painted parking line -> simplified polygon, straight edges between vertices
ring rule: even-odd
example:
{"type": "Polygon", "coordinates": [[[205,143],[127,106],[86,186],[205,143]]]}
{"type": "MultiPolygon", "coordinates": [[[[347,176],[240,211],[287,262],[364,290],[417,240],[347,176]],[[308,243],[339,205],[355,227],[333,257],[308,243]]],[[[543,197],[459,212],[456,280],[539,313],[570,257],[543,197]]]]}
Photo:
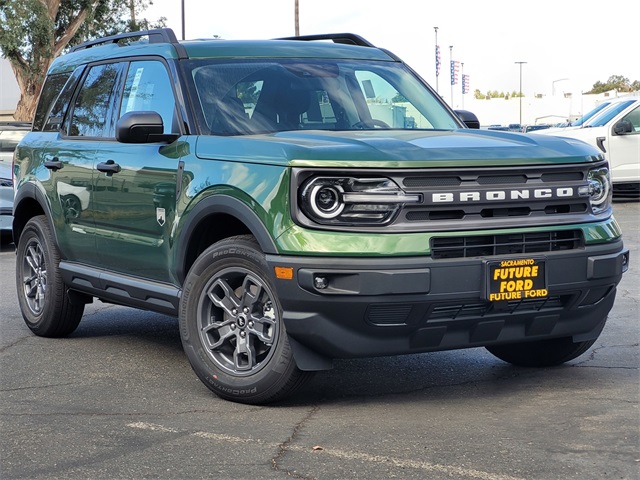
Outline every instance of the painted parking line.
{"type": "MultiPolygon", "coordinates": [[[[455,466],[445,465],[428,462],[397,458],[388,456],[376,455],[354,451],[348,451],[325,447],[313,454],[327,455],[344,460],[353,460],[379,464],[392,465],[399,468],[409,468],[431,473],[436,473],[444,475],[474,478],[482,480],[524,480],[518,477],[455,466]]],[[[198,431],[191,433],[192,436],[225,442],[241,444],[260,444],[277,448],[278,444],[274,442],[265,442],[258,439],[238,437],[222,434],[198,431]]],[[[126,425],[131,428],[169,433],[184,433],[184,431],[144,422],[135,422],[126,425]]],[[[311,448],[289,445],[286,450],[301,452],[309,452],[311,448]]]]}

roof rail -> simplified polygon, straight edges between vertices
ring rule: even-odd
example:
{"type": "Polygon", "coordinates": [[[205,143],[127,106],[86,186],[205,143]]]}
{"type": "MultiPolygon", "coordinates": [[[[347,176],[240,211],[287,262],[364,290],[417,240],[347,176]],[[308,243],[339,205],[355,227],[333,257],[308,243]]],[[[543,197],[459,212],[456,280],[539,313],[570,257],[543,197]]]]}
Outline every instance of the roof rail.
{"type": "Polygon", "coordinates": [[[116,35],[101,38],[80,44],[71,48],[70,52],[72,52],[89,48],[100,45],[111,43],[116,43],[123,39],[147,36],[149,39],[149,43],[164,43],[179,44],[178,40],[175,34],[171,28],[162,28],[160,29],[156,29],[132,32],[128,32],[116,35]]]}
{"type": "Polygon", "coordinates": [[[335,43],[355,45],[369,47],[376,47],[374,45],[362,37],[352,33],[336,33],[332,34],[323,34],[300,36],[277,38],[277,40],[297,40],[306,41],[327,40],[331,40],[335,43]]]}

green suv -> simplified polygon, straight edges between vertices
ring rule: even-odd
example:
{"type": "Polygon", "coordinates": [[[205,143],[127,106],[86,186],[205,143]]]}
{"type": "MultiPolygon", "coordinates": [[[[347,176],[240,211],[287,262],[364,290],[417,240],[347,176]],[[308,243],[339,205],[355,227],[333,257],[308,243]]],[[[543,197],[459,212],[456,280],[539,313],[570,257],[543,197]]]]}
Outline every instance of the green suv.
{"type": "Polygon", "coordinates": [[[609,168],[601,153],[585,143],[565,139],[481,130],[474,114],[453,110],[410,68],[397,57],[354,34],[333,34],[261,41],[178,41],[169,28],[114,36],[84,43],[51,64],[30,132],[16,149],[14,171],[16,190],[13,227],[17,257],[16,278],[20,309],[29,328],[38,336],[68,336],[79,324],[85,304],[98,300],[177,316],[184,350],[197,376],[216,394],[230,400],[257,404],[279,400],[300,387],[316,371],[332,368],[333,359],[404,354],[483,346],[502,360],[523,366],[548,366],[566,362],[584,353],[601,333],[629,258],[612,212],[609,168]]]}

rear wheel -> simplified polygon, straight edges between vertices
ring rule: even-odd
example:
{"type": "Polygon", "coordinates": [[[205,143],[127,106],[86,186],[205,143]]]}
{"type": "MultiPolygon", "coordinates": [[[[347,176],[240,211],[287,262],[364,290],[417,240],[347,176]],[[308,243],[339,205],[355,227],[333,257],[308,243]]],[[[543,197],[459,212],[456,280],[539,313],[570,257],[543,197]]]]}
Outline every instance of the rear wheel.
{"type": "Polygon", "coordinates": [[[282,310],[269,276],[266,261],[256,241],[250,236],[238,236],[218,242],[203,252],[193,265],[186,279],[180,307],[180,328],[183,346],[194,371],[207,387],[222,398],[244,403],[261,404],[280,400],[300,387],[312,374],[297,369],[282,319],[282,310]]]}
{"type": "Polygon", "coordinates": [[[84,309],[84,304],[72,305],[66,292],[66,288],[62,280],[59,269],[60,256],[52,233],[49,224],[44,216],[38,216],[31,219],[26,225],[20,237],[16,250],[16,282],[18,299],[23,317],[28,327],[37,335],[47,337],[60,337],[68,335],[76,329],[81,319],[84,309]]]}
{"type": "Polygon", "coordinates": [[[490,346],[486,347],[489,352],[503,361],[519,366],[528,367],[547,367],[559,365],[576,358],[584,353],[594,344],[597,339],[574,343],[571,337],[552,339],[532,342],[490,346]]]}

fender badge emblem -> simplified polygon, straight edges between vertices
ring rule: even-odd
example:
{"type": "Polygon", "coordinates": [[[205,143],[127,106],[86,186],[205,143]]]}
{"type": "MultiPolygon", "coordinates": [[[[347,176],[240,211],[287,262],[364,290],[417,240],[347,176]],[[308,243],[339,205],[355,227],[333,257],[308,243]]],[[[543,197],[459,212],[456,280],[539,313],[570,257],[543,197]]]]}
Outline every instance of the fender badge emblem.
{"type": "Polygon", "coordinates": [[[156,213],[157,221],[160,226],[164,226],[165,222],[165,209],[163,208],[156,208],[156,213]]]}

